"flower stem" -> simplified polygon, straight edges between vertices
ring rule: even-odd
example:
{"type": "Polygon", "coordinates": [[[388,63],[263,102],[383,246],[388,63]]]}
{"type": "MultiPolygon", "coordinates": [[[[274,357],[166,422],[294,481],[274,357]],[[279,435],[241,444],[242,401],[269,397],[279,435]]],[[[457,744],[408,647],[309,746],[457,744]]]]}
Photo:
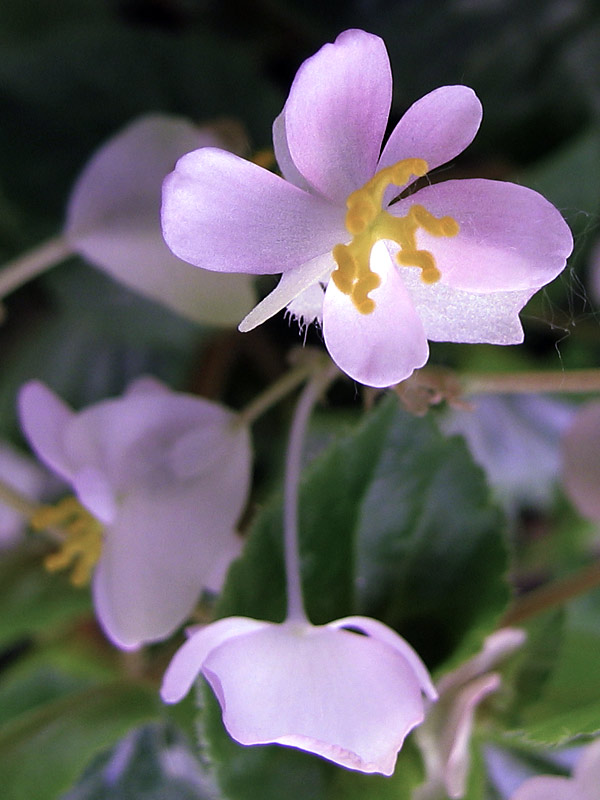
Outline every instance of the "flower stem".
{"type": "Polygon", "coordinates": [[[584,393],[600,391],[600,369],[582,369],[567,371],[527,371],[515,373],[466,373],[460,378],[465,394],[529,393],[539,392],[560,393],[584,393]]]}
{"type": "Polygon", "coordinates": [[[596,562],[579,570],[570,576],[541,587],[516,599],[512,607],[505,614],[499,627],[519,624],[546,611],[561,605],[593,589],[600,587],[600,562],[596,562]]]}
{"type": "Polygon", "coordinates": [[[298,515],[299,487],[302,468],[302,459],[303,447],[310,415],[315,404],[329,383],[339,371],[330,363],[327,368],[316,374],[304,389],[298,402],[292,423],[286,457],[284,491],[284,552],[287,594],[287,620],[307,622],[302,593],[301,580],[298,528],[298,515]]]}
{"type": "Polygon", "coordinates": [[[60,235],[51,239],[0,267],[0,298],[4,297],[47,269],[61,262],[74,253],[70,244],[64,237],[60,235]]]}
{"type": "Polygon", "coordinates": [[[238,424],[245,425],[251,425],[264,413],[312,375],[318,369],[322,367],[323,361],[320,353],[315,357],[308,357],[276,381],[239,412],[237,419],[238,424]]]}

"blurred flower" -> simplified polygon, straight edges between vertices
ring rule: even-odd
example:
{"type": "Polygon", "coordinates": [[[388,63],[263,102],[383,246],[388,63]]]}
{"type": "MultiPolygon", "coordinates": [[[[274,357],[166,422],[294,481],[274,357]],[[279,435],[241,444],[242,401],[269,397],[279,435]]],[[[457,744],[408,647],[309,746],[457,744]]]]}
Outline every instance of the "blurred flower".
{"type": "Polygon", "coordinates": [[[213,272],[197,270],[174,256],[164,243],[160,227],[161,183],[180,155],[194,148],[208,146],[227,147],[227,140],[218,127],[207,125],[201,128],[182,118],[161,114],[154,114],[137,119],[101,146],[91,158],[76,181],[69,200],[64,234],[73,250],[129,287],[200,323],[220,325],[234,325],[256,300],[250,276],[220,276],[213,272]]]}
{"type": "Polygon", "coordinates": [[[510,800],[600,800],[600,740],[597,740],[586,748],[576,765],[571,778],[552,776],[536,776],[525,781],[512,796],[510,800]]]}
{"type": "Polygon", "coordinates": [[[574,418],[572,424],[564,435],[562,454],[563,458],[562,471],[563,482],[566,493],[581,514],[599,523],[600,521],[600,402],[592,402],[579,409],[574,418]]]}
{"type": "Polygon", "coordinates": [[[571,232],[557,210],[536,192],[514,184],[488,180],[460,180],[425,186],[409,196],[401,194],[419,177],[459,155],[474,138],[482,118],[481,104],[471,89],[463,86],[443,86],[417,101],[398,123],[380,154],[392,98],[391,70],[385,46],[380,37],[350,29],[308,59],[298,70],[284,109],[273,125],[274,148],[283,179],[229,153],[208,147],[183,156],[163,186],[163,230],[167,244],[180,258],[214,271],[283,275],[277,288],[244,319],[239,328],[248,331],[285,307],[305,323],[322,319],[325,342],[336,365],[363,384],[380,387],[400,382],[428,360],[428,340],[509,344],[521,342],[524,334],[517,314],[533,293],[560,273],[572,248],[571,232]]]}
{"type": "Polygon", "coordinates": [[[177,702],[185,696],[200,671],[211,686],[222,707],[224,724],[231,736],[243,745],[274,743],[295,747],[321,756],[345,767],[365,772],[392,774],[399,751],[408,732],[422,721],[424,714],[423,692],[433,701],[437,696],[425,666],[411,647],[395,632],[381,623],[364,617],[347,617],[320,627],[293,620],[277,624],[241,617],[221,619],[205,628],[191,630],[189,639],[176,654],[164,677],[161,695],[165,702],[177,702]]]}
{"type": "Polygon", "coordinates": [[[234,527],[246,500],[250,473],[250,447],[247,427],[237,424],[235,414],[222,406],[194,396],[173,392],[158,382],[147,377],[133,383],[122,398],[101,401],[76,414],[43,384],[33,381],[22,387],[19,398],[21,425],[38,457],[73,487],[76,496],[46,511],[37,521],[39,526],[66,526],[67,537],[63,549],[49,560],[50,569],[74,565],[73,581],[81,583],[93,569],[93,595],[97,616],[109,638],[124,650],[167,637],[189,616],[203,587],[216,588],[228,563],[240,550],[234,527]]]}
{"type": "Polygon", "coordinates": [[[476,395],[470,398],[471,409],[452,409],[440,421],[441,428],[447,435],[458,434],[464,436],[474,459],[485,471],[491,486],[509,512],[513,513],[520,507],[543,507],[549,504],[560,473],[560,440],[575,414],[575,408],[565,402],[541,395],[476,395]]]}
{"type": "Polygon", "coordinates": [[[470,742],[475,713],[480,703],[490,694],[498,690],[501,685],[500,675],[492,670],[524,643],[526,636],[523,630],[506,628],[497,631],[486,638],[482,651],[443,677],[436,686],[439,696],[438,703],[429,710],[425,721],[415,733],[425,761],[426,781],[413,792],[413,800],[438,800],[462,798],[466,792],[470,761],[470,742]]]}
{"type": "MultiPolygon", "coordinates": [[[[0,441],[0,481],[18,492],[31,501],[38,501],[56,489],[58,483],[32,459],[20,453],[7,443],[0,441]]],[[[24,515],[0,501],[0,548],[14,545],[24,533],[28,523],[24,515]]]]}

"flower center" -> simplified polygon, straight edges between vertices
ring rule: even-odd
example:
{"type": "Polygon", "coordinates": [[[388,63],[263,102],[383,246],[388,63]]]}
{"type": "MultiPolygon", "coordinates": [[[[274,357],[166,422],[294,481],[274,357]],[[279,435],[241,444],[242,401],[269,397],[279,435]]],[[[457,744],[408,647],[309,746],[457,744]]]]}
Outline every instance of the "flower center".
{"type": "Polygon", "coordinates": [[[44,563],[47,570],[51,572],[72,567],[70,578],[72,584],[79,587],[88,583],[93,569],[101,554],[102,548],[102,526],[95,517],[86,510],[76,498],[71,496],[64,499],[53,506],[43,506],[31,517],[31,524],[35,531],[57,527],[64,536],[64,540],[60,545],[59,550],[47,556],[44,563]]]}
{"type": "Polygon", "coordinates": [[[378,172],[362,187],[349,195],[346,202],[347,210],[345,221],[346,228],[353,238],[349,245],[337,244],[333,249],[332,254],[337,266],[331,277],[339,290],[349,296],[360,313],[369,314],[375,309],[375,302],[367,295],[380,284],[380,277],[370,269],[370,257],[372,248],[378,240],[390,240],[401,246],[395,258],[400,266],[415,266],[421,268],[421,279],[426,283],[435,283],[440,279],[440,274],[431,251],[417,249],[416,232],[420,228],[435,236],[450,237],[457,235],[459,226],[455,219],[449,216],[437,218],[419,204],[412,205],[405,217],[394,217],[381,207],[387,186],[404,186],[412,176],[421,177],[428,172],[428,163],[422,159],[411,158],[402,160],[378,172]]]}

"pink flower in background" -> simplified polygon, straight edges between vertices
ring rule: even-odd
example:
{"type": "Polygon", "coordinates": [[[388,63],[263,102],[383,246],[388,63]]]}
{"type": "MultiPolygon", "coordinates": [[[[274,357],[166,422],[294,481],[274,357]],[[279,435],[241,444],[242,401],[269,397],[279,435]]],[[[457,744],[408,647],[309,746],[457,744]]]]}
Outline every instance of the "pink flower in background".
{"type": "Polygon", "coordinates": [[[502,682],[497,667],[524,644],[527,635],[523,630],[512,628],[503,628],[486,637],[481,651],[441,678],[436,686],[439,696],[437,704],[428,711],[425,722],[416,730],[416,738],[424,759],[426,776],[425,782],[414,790],[411,800],[441,800],[446,797],[456,800],[466,795],[471,757],[471,737],[477,709],[489,695],[499,690],[502,682]]]}
{"type": "Polygon", "coordinates": [[[185,155],[164,183],[162,220],[165,240],[175,254],[192,264],[221,272],[282,275],[279,286],[242,321],[239,329],[248,331],[285,307],[304,322],[321,320],[326,347],[339,367],[360,383],[384,387],[404,379],[428,360],[428,341],[520,343],[524,334],[517,314],[532,295],[561,271],[572,248],[571,233],[558,211],[535,191],[511,183],[477,179],[453,180],[423,187],[408,196],[402,194],[419,177],[458,156],[474,138],[482,118],[481,104],[471,89],[463,86],[443,86],[420,99],[404,115],[381,150],[392,99],[392,77],[385,45],[379,37],[357,30],[348,30],[301,65],[284,108],[273,127],[274,149],[283,178],[222,150],[207,147],[185,155]]]}
{"type": "Polygon", "coordinates": [[[510,800],[600,800],[600,740],[597,740],[586,748],[576,765],[571,778],[552,776],[536,776],[525,781],[512,796],[510,800]]]}
{"type": "Polygon", "coordinates": [[[591,402],[579,409],[575,416],[571,425],[564,435],[562,445],[562,475],[564,488],[568,496],[582,515],[600,523],[600,402],[591,402]]]}
{"type": "Polygon", "coordinates": [[[72,540],[67,539],[64,560],[59,553],[56,568],[74,563],[73,577],[80,583],[93,568],[93,598],[98,619],[110,639],[125,650],[166,638],[190,616],[203,588],[218,588],[231,559],[239,553],[240,543],[234,528],[247,498],[250,477],[251,457],[248,431],[227,408],[200,398],[172,391],[151,378],[135,380],[123,397],[101,401],[79,412],[72,411],[50,389],[35,380],[24,385],[19,396],[20,419],[25,434],[39,458],[73,488],[77,500],[68,501],[67,511],[75,517],[72,540]]]}
{"type": "Polygon", "coordinates": [[[423,691],[432,701],[437,696],[426,668],[414,650],[394,631],[376,620],[363,617],[350,617],[320,626],[291,620],[278,624],[241,617],[232,617],[220,620],[204,628],[190,630],[190,638],[176,654],[164,677],[161,693],[164,702],[177,702],[183,698],[200,672],[210,684],[222,707],[224,724],[231,736],[243,745],[275,743],[295,747],[321,756],[349,769],[391,775],[405,737],[424,717],[423,691]],[[346,628],[362,631],[362,635],[346,628]]]}
{"type": "Polygon", "coordinates": [[[199,323],[218,325],[233,325],[252,307],[255,297],[251,277],[239,275],[220,276],[208,271],[197,270],[174,256],[165,245],[160,228],[161,183],[181,155],[193,148],[209,146],[227,147],[226,139],[217,128],[209,125],[199,127],[184,118],[163,114],[152,114],[135,120],[107,141],[93,154],[76,181],[69,200],[64,236],[72,250],[132,289],[199,323]]]}

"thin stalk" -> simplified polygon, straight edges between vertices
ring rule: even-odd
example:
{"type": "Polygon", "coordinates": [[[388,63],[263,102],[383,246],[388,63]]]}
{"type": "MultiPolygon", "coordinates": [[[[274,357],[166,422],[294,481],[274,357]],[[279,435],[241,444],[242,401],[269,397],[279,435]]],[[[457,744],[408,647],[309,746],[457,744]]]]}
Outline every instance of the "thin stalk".
{"type": "Polygon", "coordinates": [[[316,367],[314,359],[308,359],[292,369],[276,381],[247,405],[237,416],[237,424],[251,425],[264,413],[288,394],[295,389],[315,372],[316,367]]]}
{"type": "Polygon", "coordinates": [[[73,249],[67,240],[62,236],[57,236],[16,258],[4,264],[0,269],[0,298],[6,297],[10,293],[51,267],[61,262],[74,253],[73,249]]]}
{"type": "Polygon", "coordinates": [[[517,599],[504,616],[499,627],[519,624],[544,612],[561,605],[584,594],[593,589],[600,587],[600,562],[596,562],[581,569],[574,574],[570,576],[541,587],[517,599]]]}
{"type": "Polygon", "coordinates": [[[600,392],[600,369],[580,369],[567,371],[529,371],[514,373],[468,373],[461,375],[460,380],[465,394],[533,393],[537,392],[560,393],[585,393],[600,392]]]}
{"type": "Polygon", "coordinates": [[[298,525],[299,486],[302,468],[302,456],[308,423],[313,407],[328,384],[337,373],[337,368],[331,365],[326,369],[314,376],[304,389],[298,402],[292,423],[286,457],[284,491],[284,551],[287,599],[287,620],[299,622],[308,622],[304,606],[301,583],[298,525]]]}

